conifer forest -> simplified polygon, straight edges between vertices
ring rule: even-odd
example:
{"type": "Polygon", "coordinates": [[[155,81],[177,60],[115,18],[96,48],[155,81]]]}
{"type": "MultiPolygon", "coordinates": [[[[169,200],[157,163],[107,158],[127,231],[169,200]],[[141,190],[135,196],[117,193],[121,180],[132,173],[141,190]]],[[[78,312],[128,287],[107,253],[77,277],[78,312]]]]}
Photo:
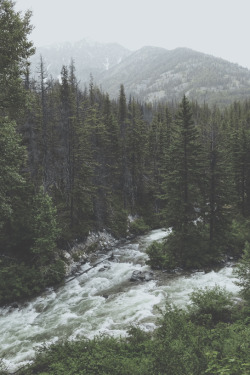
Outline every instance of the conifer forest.
{"type": "MultiPolygon", "coordinates": [[[[250,374],[250,330],[249,325],[250,275],[250,99],[236,101],[226,106],[211,106],[194,102],[184,95],[181,101],[143,103],[126,94],[122,81],[115,100],[95,84],[94,77],[89,77],[89,84],[83,88],[78,80],[74,62],[62,67],[59,79],[49,77],[42,55],[37,69],[38,79],[30,74],[29,58],[35,53],[35,46],[28,40],[32,29],[32,14],[28,11],[23,15],[15,11],[12,0],[0,0],[0,279],[0,305],[5,306],[16,301],[21,303],[41,294],[46,288],[63,285],[65,277],[65,261],[62,250],[84,241],[90,233],[105,230],[117,239],[140,235],[156,228],[171,228],[171,232],[164,242],[154,242],[147,248],[148,264],[153,270],[169,272],[177,268],[187,271],[217,267],[229,257],[237,262],[236,270],[241,288],[241,301],[236,305],[227,293],[217,289],[193,292],[191,305],[187,310],[167,305],[156,330],[150,333],[135,327],[128,327],[128,336],[124,338],[102,337],[55,344],[38,352],[35,362],[16,374],[161,374],[192,375],[212,374],[245,375],[250,374]],[[135,218],[131,224],[129,217],[135,218]]],[[[0,374],[9,374],[8,369],[2,368],[0,360],[0,374]]]]}

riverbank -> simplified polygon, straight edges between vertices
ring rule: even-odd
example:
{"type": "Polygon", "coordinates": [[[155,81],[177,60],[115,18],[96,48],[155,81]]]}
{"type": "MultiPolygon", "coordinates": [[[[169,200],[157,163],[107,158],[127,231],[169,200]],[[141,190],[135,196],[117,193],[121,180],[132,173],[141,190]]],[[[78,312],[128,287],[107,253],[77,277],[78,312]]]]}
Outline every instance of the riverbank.
{"type": "Polygon", "coordinates": [[[147,246],[155,240],[160,240],[166,236],[166,230],[154,230],[147,234],[115,246],[111,251],[100,252],[100,257],[97,261],[104,259],[102,263],[87,272],[83,272],[91,267],[89,261],[80,267],[81,274],[57,289],[52,288],[26,304],[10,312],[6,309],[0,309],[0,355],[11,372],[33,360],[35,353],[35,348],[42,347],[44,343],[50,344],[63,340],[79,340],[84,337],[90,339],[98,335],[108,334],[114,337],[126,336],[128,327],[136,324],[146,332],[151,332],[157,327],[156,323],[159,316],[159,308],[163,309],[167,301],[181,307],[188,305],[190,301],[190,294],[195,288],[218,285],[237,295],[239,289],[235,284],[236,279],[233,273],[232,267],[225,267],[218,272],[212,271],[208,273],[198,272],[188,275],[174,275],[167,277],[166,273],[161,273],[165,278],[159,278],[157,270],[150,281],[143,280],[131,281],[131,277],[135,271],[139,275],[151,271],[145,263],[147,256],[145,252],[147,246]],[[105,259],[112,255],[112,260],[105,259]]]}

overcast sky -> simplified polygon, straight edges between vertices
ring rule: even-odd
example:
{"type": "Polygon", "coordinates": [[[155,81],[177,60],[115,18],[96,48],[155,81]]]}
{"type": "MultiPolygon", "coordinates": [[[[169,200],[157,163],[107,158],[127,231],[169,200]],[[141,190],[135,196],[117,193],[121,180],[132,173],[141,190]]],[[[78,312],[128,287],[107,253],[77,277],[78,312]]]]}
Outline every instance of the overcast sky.
{"type": "Polygon", "coordinates": [[[135,50],[147,45],[163,47],[167,49],[173,49],[179,47],[186,47],[234,62],[250,69],[250,0],[16,0],[16,9],[23,11],[29,9],[33,11],[32,23],[35,28],[31,37],[36,46],[44,46],[55,42],[76,41],[86,38],[101,42],[116,42],[131,50],[135,50]]]}

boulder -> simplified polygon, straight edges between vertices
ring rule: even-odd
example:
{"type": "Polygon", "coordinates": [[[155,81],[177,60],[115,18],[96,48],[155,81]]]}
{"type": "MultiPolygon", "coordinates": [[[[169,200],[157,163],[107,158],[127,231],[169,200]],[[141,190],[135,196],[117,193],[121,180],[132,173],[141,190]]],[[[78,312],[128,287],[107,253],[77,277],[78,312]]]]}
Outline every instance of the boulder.
{"type": "Polygon", "coordinates": [[[110,265],[104,265],[103,267],[98,270],[98,272],[103,272],[110,269],[110,265]]]}
{"type": "Polygon", "coordinates": [[[135,270],[137,271],[133,271],[132,275],[130,279],[131,282],[145,281],[149,281],[154,279],[154,275],[152,271],[139,271],[135,270]]]}

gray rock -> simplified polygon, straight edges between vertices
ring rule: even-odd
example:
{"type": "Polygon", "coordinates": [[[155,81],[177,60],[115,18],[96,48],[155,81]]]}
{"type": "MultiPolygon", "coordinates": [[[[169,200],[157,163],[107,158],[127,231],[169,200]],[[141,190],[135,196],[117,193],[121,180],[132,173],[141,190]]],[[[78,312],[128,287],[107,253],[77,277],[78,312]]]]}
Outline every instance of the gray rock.
{"type": "Polygon", "coordinates": [[[104,265],[103,267],[98,270],[98,272],[103,272],[110,269],[110,265],[104,265]]]}
{"type": "Polygon", "coordinates": [[[154,275],[152,271],[147,271],[141,272],[143,271],[139,271],[135,270],[137,271],[133,271],[132,275],[130,279],[131,282],[145,281],[149,281],[154,279],[154,275]]]}

